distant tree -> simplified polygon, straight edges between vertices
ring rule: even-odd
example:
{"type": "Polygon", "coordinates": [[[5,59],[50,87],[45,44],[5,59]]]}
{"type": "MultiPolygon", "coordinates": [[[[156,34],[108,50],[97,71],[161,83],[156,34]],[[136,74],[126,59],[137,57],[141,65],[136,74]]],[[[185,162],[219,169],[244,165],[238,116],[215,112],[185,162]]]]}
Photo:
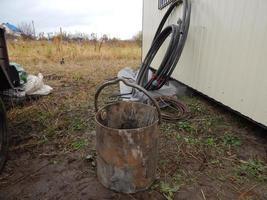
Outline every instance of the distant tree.
{"type": "Polygon", "coordinates": [[[109,38],[109,42],[113,43],[117,43],[121,40],[115,37],[114,37],[110,39],[109,38]]]}
{"type": "Polygon", "coordinates": [[[94,49],[96,52],[97,48],[97,42],[98,44],[97,34],[95,33],[91,33],[90,37],[90,41],[92,41],[94,45],[94,49]]]}
{"type": "Polygon", "coordinates": [[[32,23],[22,22],[19,25],[18,23],[18,28],[21,32],[22,33],[22,37],[26,39],[33,39],[34,37],[34,27],[33,29],[32,23]]]}
{"type": "Polygon", "coordinates": [[[48,40],[52,40],[53,38],[53,32],[48,32],[47,35],[48,40]]]}
{"type": "Polygon", "coordinates": [[[143,36],[142,31],[139,31],[138,33],[133,36],[132,40],[136,42],[141,48],[142,45],[142,34],[143,36]]]}
{"type": "Polygon", "coordinates": [[[71,39],[69,40],[81,42],[84,41],[88,41],[89,40],[89,36],[85,33],[84,33],[79,32],[74,34],[70,34],[67,36],[71,39]]]}
{"type": "Polygon", "coordinates": [[[47,40],[46,36],[45,38],[45,33],[44,32],[40,32],[38,35],[38,40],[47,40]]]}
{"type": "Polygon", "coordinates": [[[100,39],[99,50],[100,53],[103,43],[107,42],[109,40],[108,35],[104,34],[100,39]]]}

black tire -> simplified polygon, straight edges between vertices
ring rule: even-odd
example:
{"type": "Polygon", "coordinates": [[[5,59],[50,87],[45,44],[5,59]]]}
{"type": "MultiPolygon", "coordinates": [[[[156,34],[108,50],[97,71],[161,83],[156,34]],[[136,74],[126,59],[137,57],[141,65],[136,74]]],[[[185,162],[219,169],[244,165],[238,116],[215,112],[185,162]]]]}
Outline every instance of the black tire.
{"type": "Polygon", "coordinates": [[[5,107],[1,99],[0,100],[0,174],[2,170],[6,161],[8,150],[8,136],[7,131],[6,116],[6,112],[5,107]]]}

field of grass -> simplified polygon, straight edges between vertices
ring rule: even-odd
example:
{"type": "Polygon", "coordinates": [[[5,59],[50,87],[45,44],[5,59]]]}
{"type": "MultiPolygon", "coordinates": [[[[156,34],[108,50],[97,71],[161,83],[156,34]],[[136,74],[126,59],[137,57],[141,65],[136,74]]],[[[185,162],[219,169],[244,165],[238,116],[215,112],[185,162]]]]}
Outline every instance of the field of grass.
{"type": "Polygon", "coordinates": [[[102,45],[100,51],[99,49],[100,43],[96,44],[90,41],[84,42],[68,42],[64,41],[60,42],[46,41],[26,41],[21,40],[17,41],[11,41],[8,43],[9,51],[9,55],[10,59],[22,64],[36,64],[40,63],[44,64],[49,63],[59,63],[63,57],[68,63],[74,63],[87,62],[90,60],[124,60],[122,59],[136,60],[140,59],[140,54],[141,50],[135,42],[128,41],[124,41],[112,42],[114,41],[107,42],[102,45]]]}
{"type": "MultiPolygon", "coordinates": [[[[263,130],[240,117],[231,113],[223,108],[197,95],[180,99],[188,105],[190,112],[190,117],[175,123],[163,123],[160,128],[161,130],[157,179],[150,190],[133,195],[125,195],[112,192],[102,187],[96,180],[94,105],[93,98],[97,86],[106,79],[116,76],[117,72],[125,66],[136,68],[140,65],[140,59],[141,50],[137,44],[128,42],[110,43],[104,44],[100,52],[94,50],[94,45],[90,43],[64,43],[60,45],[60,50],[56,44],[45,41],[20,41],[16,42],[8,42],[10,60],[22,64],[29,73],[43,73],[47,84],[51,85],[54,89],[52,94],[37,100],[25,102],[24,105],[11,109],[8,113],[11,146],[9,160],[3,174],[0,178],[0,199],[56,199],[183,199],[267,199],[267,140],[263,130]],[[61,58],[65,58],[65,64],[60,64],[61,58]]],[[[117,88],[112,88],[104,91],[101,97],[103,100],[117,88]]]]}

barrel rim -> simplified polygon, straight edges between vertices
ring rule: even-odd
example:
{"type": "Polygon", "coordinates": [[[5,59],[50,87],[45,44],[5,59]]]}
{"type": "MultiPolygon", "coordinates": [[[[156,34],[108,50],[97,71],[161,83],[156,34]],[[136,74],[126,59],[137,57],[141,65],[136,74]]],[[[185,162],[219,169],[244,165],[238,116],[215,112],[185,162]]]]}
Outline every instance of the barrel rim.
{"type": "MultiPolygon", "coordinates": [[[[121,131],[139,131],[147,129],[159,124],[159,120],[158,118],[155,122],[154,121],[151,125],[138,128],[130,129],[118,129],[109,127],[102,124],[98,121],[97,116],[101,111],[105,108],[109,106],[115,105],[119,103],[128,103],[125,101],[116,101],[118,102],[111,103],[104,106],[99,109],[97,113],[96,111],[95,118],[95,122],[103,128],[110,130],[121,131]]],[[[154,108],[155,110],[157,109],[152,106],[147,104],[146,104],[138,102],[132,102],[131,100],[131,103],[136,104],[142,104],[142,105],[154,108]]]]}

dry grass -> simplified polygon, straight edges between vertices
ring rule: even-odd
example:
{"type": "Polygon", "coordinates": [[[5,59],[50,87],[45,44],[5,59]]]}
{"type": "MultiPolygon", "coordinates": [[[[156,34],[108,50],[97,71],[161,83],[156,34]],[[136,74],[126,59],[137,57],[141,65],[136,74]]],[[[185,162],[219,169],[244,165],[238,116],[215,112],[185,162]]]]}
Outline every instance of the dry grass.
{"type": "Polygon", "coordinates": [[[124,59],[133,60],[140,59],[140,55],[141,51],[136,43],[127,41],[109,42],[104,43],[100,51],[99,52],[98,45],[96,49],[94,43],[90,42],[64,42],[57,43],[50,41],[27,41],[20,40],[16,41],[9,41],[8,43],[9,53],[10,59],[22,64],[54,63],[58,63],[63,58],[69,63],[74,63],[88,61],[94,59],[116,60],[120,59],[124,59]]]}
{"type": "Polygon", "coordinates": [[[52,86],[54,90],[52,94],[37,101],[30,102],[26,102],[24,106],[16,107],[9,111],[8,116],[11,122],[11,129],[18,133],[15,137],[15,140],[22,141],[19,146],[14,147],[15,150],[22,148],[30,142],[30,147],[44,147],[39,144],[48,143],[58,143],[71,149],[72,143],[79,139],[77,134],[85,131],[89,132],[94,129],[94,124],[92,119],[94,115],[93,103],[93,99],[96,87],[106,79],[116,76],[117,72],[125,66],[139,67],[141,50],[137,44],[129,42],[108,43],[104,44],[100,52],[94,50],[94,45],[90,43],[62,43],[60,51],[55,44],[47,41],[17,41],[19,42],[8,41],[10,60],[22,64],[28,73],[35,74],[40,72],[43,73],[46,83],[52,86]],[[65,59],[65,64],[59,64],[62,55],[65,59]],[[38,134],[27,136],[31,131],[38,132],[38,134]],[[25,145],[23,137],[30,137],[30,141],[26,140],[25,145]],[[15,128],[23,124],[23,127],[17,129],[15,128]]]}

